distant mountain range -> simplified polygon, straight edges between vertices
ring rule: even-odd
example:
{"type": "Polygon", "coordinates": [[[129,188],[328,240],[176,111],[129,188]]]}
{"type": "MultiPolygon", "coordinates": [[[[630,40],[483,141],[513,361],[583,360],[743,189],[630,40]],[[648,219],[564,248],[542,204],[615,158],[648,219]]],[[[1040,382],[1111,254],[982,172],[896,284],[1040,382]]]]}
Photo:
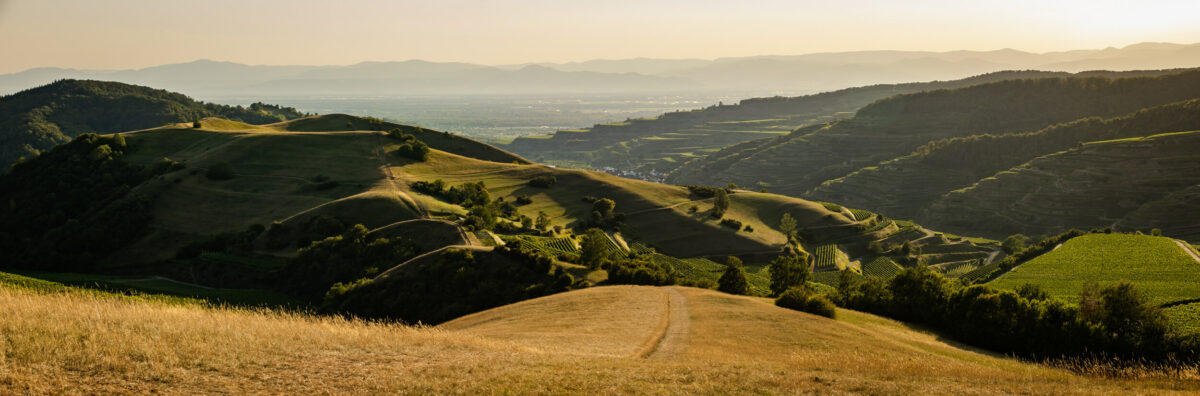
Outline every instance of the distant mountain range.
{"type": "Polygon", "coordinates": [[[1049,71],[1122,70],[1200,67],[1200,44],[1141,43],[1121,48],[1034,53],[1015,50],[927,52],[917,51],[864,51],[782,56],[761,56],[714,59],[657,59],[645,58],[564,63],[539,63],[493,66],[464,63],[443,63],[414,60],[398,62],[365,62],[347,66],[258,66],[204,60],[129,70],[85,70],[54,68],[39,68],[0,76],[0,94],[9,94],[64,78],[97,79],[153,86],[201,97],[244,95],[281,96],[336,95],[340,96],[401,95],[551,94],[716,91],[760,91],[764,94],[800,94],[873,84],[956,79],[1002,70],[1036,69],[1049,71]]]}

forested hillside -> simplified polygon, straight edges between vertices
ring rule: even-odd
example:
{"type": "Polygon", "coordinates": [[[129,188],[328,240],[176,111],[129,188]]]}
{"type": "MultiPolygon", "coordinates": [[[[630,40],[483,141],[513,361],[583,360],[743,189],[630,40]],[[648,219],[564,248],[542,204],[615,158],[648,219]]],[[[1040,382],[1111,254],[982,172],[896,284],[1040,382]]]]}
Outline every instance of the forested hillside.
{"type": "Polygon", "coordinates": [[[1162,75],[1170,71],[1091,72],[1075,73],[1028,71],[1004,71],[959,80],[865,86],[797,97],[777,97],[746,99],[737,104],[711,106],[706,108],[668,113],[649,119],[633,119],[574,130],[564,130],[548,136],[518,138],[505,147],[532,160],[554,164],[588,167],[612,167],[623,170],[669,172],[689,161],[704,157],[725,147],[745,142],[764,142],[804,126],[820,124],[847,117],[867,104],[890,96],[929,90],[948,89],[1013,79],[1064,77],[1129,77],[1162,75]]]}
{"type": "Polygon", "coordinates": [[[190,122],[206,117],[217,117],[254,124],[272,123],[303,116],[297,109],[257,103],[247,107],[221,105],[196,101],[184,95],[163,90],[114,82],[83,80],[60,80],[51,84],[0,97],[0,164],[7,170],[8,165],[19,158],[44,151],[86,132],[105,133],[128,131],[160,126],[167,123],[190,122]]]}

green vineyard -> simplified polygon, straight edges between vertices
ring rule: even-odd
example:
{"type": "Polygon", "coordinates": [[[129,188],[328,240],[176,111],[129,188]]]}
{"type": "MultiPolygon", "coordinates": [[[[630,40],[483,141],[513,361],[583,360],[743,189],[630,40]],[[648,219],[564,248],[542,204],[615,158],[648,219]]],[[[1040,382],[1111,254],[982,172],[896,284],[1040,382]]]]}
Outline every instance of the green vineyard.
{"type": "Polygon", "coordinates": [[[902,267],[889,258],[885,257],[880,257],[862,265],[862,271],[863,275],[876,277],[882,279],[889,279],[894,276],[902,270],[902,267]]]}

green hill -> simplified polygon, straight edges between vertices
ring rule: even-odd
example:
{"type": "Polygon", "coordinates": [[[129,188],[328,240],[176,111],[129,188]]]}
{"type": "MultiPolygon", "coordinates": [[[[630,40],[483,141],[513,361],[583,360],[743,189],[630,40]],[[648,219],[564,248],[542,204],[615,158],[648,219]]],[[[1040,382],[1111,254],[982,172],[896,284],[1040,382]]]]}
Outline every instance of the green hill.
{"type": "Polygon", "coordinates": [[[0,165],[6,166],[21,157],[36,154],[68,141],[83,133],[113,133],[155,127],[170,123],[192,122],[207,117],[217,117],[253,124],[266,124],[304,116],[293,108],[256,103],[247,107],[221,105],[196,101],[184,95],[163,90],[114,82],[83,80],[61,80],[47,85],[0,97],[0,165]]]}
{"type": "Polygon", "coordinates": [[[1200,165],[1200,132],[1177,132],[1157,135],[1087,143],[1072,149],[1040,157],[1022,165],[998,173],[965,188],[951,192],[932,203],[920,217],[924,222],[952,232],[970,230],[997,237],[1014,233],[1045,234],[1061,232],[1067,227],[1090,228],[1114,227],[1127,229],[1136,227],[1161,228],[1166,234],[1186,238],[1200,238],[1200,213],[1187,207],[1187,197],[1194,197],[1200,177],[1196,172],[1200,165]]]}
{"type": "Polygon", "coordinates": [[[539,162],[580,167],[613,167],[619,169],[665,173],[728,146],[751,141],[760,142],[784,135],[803,126],[824,124],[840,118],[845,118],[870,103],[890,96],[929,90],[947,89],[1011,79],[1061,77],[1159,75],[1167,71],[1066,73],[1031,71],[1006,71],[987,74],[960,80],[866,86],[797,97],[779,97],[746,99],[732,105],[720,105],[699,109],[669,113],[650,119],[633,119],[573,130],[558,131],[554,135],[518,138],[505,147],[539,162]]]}
{"type": "Polygon", "coordinates": [[[930,91],[896,96],[875,102],[858,111],[854,117],[828,126],[802,129],[785,136],[730,147],[679,168],[669,175],[668,181],[677,183],[721,185],[731,181],[743,186],[766,187],[776,192],[799,196],[827,181],[843,177],[859,169],[911,153],[931,141],[989,133],[998,134],[1032,131],[1056,124],[1093,116],[1114,117],[1148,107],[1200,97],[1200,72],[1189,71],[1161,76],[1112,79],[1101,77],[1081,77],[1008,80],[956,89],[930,91]]]}
{"type": "MultiPolygon", "coordinates": [[[[1143,109],[1123,116],[1107,119],[1092,117],[1052,126],[1037,131],[997,135],[989,134],[943,139],[926,144],[912,153],[857,170],[843,177],[826,181],[807,193],[807,197],[869,208],[895,217],[914,218],[931,203],[946,193],[969,186],[979,180],[1041,156],[1072,148],[1086,142],[1143,136],[1160,133],[1200,129],[1200,99],[1143,109]]],[[[986,229],[988,224],[976,224],[977,229],[986,229]]]]}
{"type": "MultiPolygon", "coordinates": [[[[690,188],[621,178],[603,173],[556,168],[537,164],[479,142],[441,132],[342,115],[327,115],[259,126],[213,118],[202,119],[200,129],[173,125],[107,136],[86,135],[17,166],[0,180],[0,200],[12,203],[0,208],[0,246],[11,258],[3,267],[37,271],[84,273],[135,278],[159,277],[212,287],[282,291],[315,305],[331,284],[377,278],[376,288],[390,290],[381,274],[403,274],[428,265],[405,265],[406,261],[449,246],[480,248],[493,239],[467,232],[463,227],[484,227],[474,219],[478,208],[416,186],[439,181],[447,188],[482,182],[492,205],[512,211],[498,217],[491,231],[518,240],[540,233],[562,248],[551,252],[556,266],[576,280],[601,281],[604,277],[572,263],[577,236],[593,225],[594,199],[611,199],[623,244],[611,246],[622,256],[627,244],[655,252],[649,258],[693,281],[716,279],[726,256],[739,256],[747,265],[756,291],[766,293],[766,264],[790,247],[779,223],[785,214],[793,218],[803,245],[791,247],[837,255],[843,267],[885,256],[909,266],[921,261],[937,268],[977,264],[997,247],[938,235],[913,224],[895,221],[864,211],[772,194],[732,190],[729,208],[720,219],[711,215],[714,197],[690,188]],[[432,147],[423,161],[397,154],[407,133],[432,147]],[[544,232],[523,228],[521,218],[545,217],[544,232]],[[903,254],[897,247],[907,241],[921,250],[903,254]],[[549,185],[535,186],[531,180],[550,179],[549,185]],[[875,241],[885,250],[871,253],[875,241]],[[328,268],[311,266],[314,262],[327,262],[328,268]],[[366,228],[353,232],[356,223],[366,228]]],[[[444,320],[453,314],[370,311],[349,297],[343,308],[369,315],[415,315],[426,322],[444,320]]],[[[493,259],[494,252],[477,251],[476,263],[484,269],[526,259],[493,259]]],[[[528,287],[539,280],[534,276],[496,277],[528,287]]],[[[567,287],[549,279],[546,293],[567,287]]],[[[489,306],[464,302],[478,310],[489,306]]]]}

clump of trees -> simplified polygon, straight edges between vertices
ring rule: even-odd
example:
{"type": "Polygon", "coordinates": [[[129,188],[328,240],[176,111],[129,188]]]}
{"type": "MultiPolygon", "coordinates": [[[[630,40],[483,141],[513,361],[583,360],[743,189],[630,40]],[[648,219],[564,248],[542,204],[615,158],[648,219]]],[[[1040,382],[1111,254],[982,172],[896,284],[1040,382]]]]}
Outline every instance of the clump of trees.
{"type": "Polygon", "coordinates": [[[531,179],[527,184],[533,187],[548,188],[554,186],[557,182],[556,177],[548,175],[541,176],[537,176],[531,179]]]}
{"type": "Polygon", "coordinates": [[[734,219],[729,218],[725,218],[720,221],[720,225],[737,230],[741,229],[742,225],[743,225],[741,221],[734,219]]]}
{"type": "Polygon", "coordinates": [[[729,256],[726,260],[726,269],[722,275],[718,280],[718,291],[738,295],[748,295],[750,291],[743,264],[741,260],[733,256],[729,256]]]}
{"type": "Polygon", "coordinates": [[[313,301],[317,300],[335,283],[350,282],[363,277],[372,277],[387,269],[410,259],[418,254],[417,247],[412,242],[399,237],[389,238],[372,236],[362,224],[356,224],[339,235],[326,238],[300,249],[282,273],[286,275],[285,288],[294,295],[313,301]]]}
{"type": "Polygon", "coordinates": [[[588,286],[586,281],[576,280],[545,255],[525,249],[501,246],[495,249],[493,254],[480,254],[464,249],[447,249],[430,262],[414,263],[415,268],[405,268],[383,277],[339,283],[328,289],[320,310],[330,313],[348,313],[363,317],[398,320],[410,323],[436,324],[467,314],[506,304],[588,286]]]}
{"type": "Polygon", "coordinates": [[[1008,254],[1012,254],[1024,250],[1031,239],[1023,234],[1014,234],[1005,238],[1001,243],[1001,247],[1004,252],[1008,254]]]}
{"type": "Polygon", "coordinates": [[[836,314],[836,306],[829,298],[824,295],[815,293],[804,287],[791,287],[781,294],[775,301],[775,305],[781,307],[814,314],[830,318],[834,318],[836,314]]]}
{"type": "Polygon", "coordinates": [[[430,149],[428,145],[421,141],[415,136],[404,132],[398,128],[387,131],[387,136],[392,139],[399,141],[401,145],[393,152],[400,156],[419,161],[424,161],[428,159],[430,149]]]}
{"type": "Polygon", "coordinates": [[[904,269],[888,281],[870,277],[855,279],[844,276],[832,300],[840,306],[931,326],[967,343],[999,352],[1035,359],[1063,359],[1076,358],[1108,360],[1117,364],[1145,363],[1189,365],[1200,361],[1200,339],[1172,335],[1162,313],[1128,282],[1105,286],[1090,284],[1082,290],[1078,306],[1046,298],[1046,293],[1028,285],[1018,292],[996,290],[986,285],[961,286],[923,265],[904,269]]]}
{"type": "Polygon", "coordinates": [[[714,198],[714,205],[712,211],[712,216],[716,218],[722,218],[730,205],[730,200],[726,191],[722,189],[717,189],[714,198]]]}
{"type": "Polygon", "coordinates": [[[811,279],[811,272],[808,263],[808,254],[802,251],[798,254],[782,255],[773,260],[769,265],[770,279],[770,290],[773,296],[778,296],[787,290],[794,287],[804,287],[811,279]]]}

